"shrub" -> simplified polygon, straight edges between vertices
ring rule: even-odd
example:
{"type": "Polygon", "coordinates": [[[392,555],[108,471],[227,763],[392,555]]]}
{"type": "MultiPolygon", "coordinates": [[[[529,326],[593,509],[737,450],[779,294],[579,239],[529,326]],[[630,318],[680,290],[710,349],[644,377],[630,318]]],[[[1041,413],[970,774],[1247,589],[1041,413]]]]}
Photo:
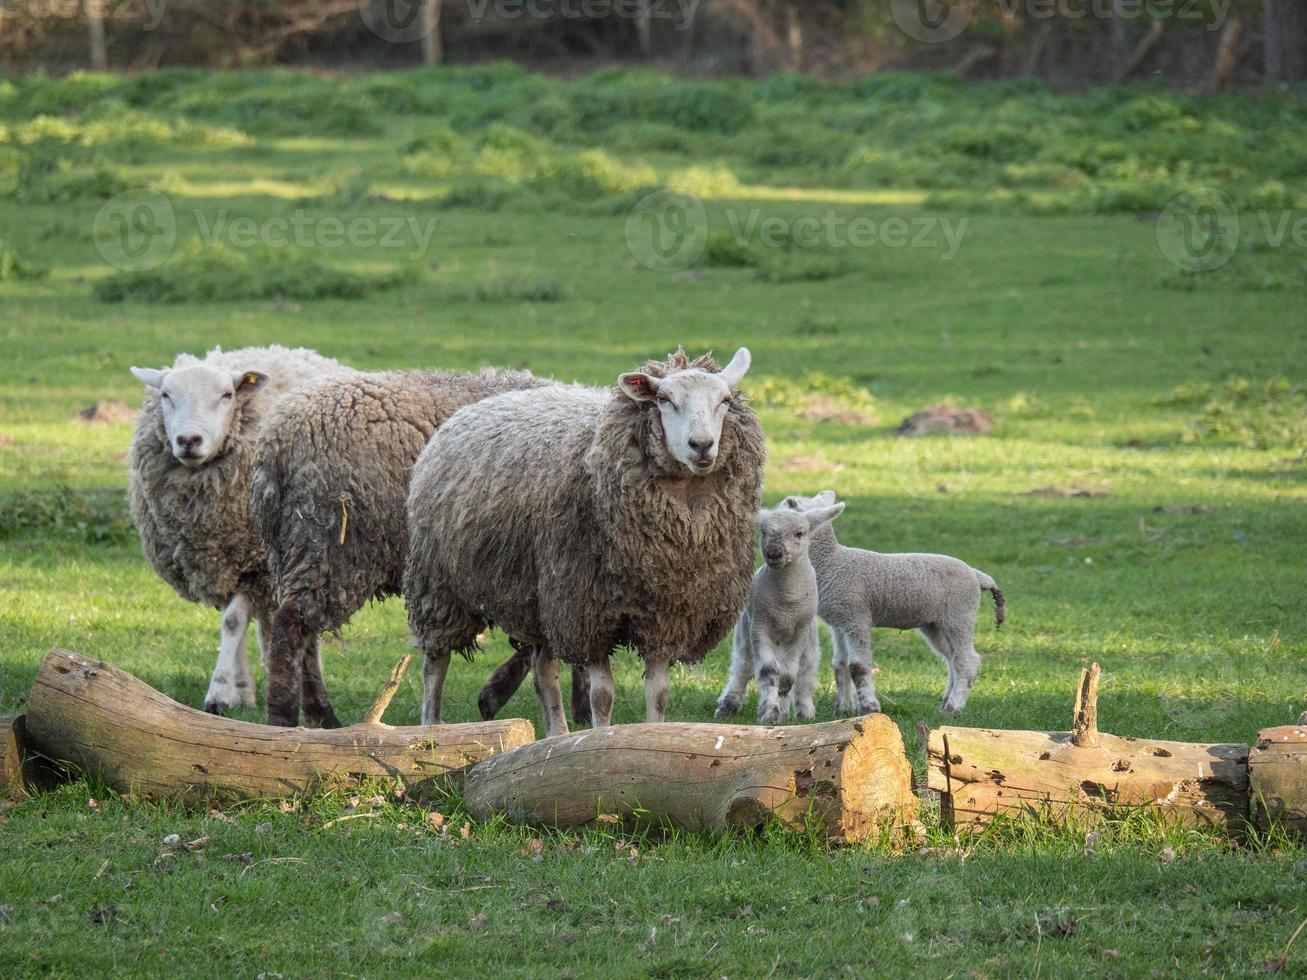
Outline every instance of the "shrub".
{"type": "Polygon", "coordinates": [[[509,277],[499,277],[480,281],[458,289],[453,294],[453,298],[474,302],[556,302],[565,298],[566,292],[562,285],[553,277],[526,278],[509,277]]]}
{"type": "Polygon", "coordinates": [[[121,490],[79,490],[64,485],[48,490],[23,491],[0,498],[0,538],[27,535],[53,536],[98,544],[127,542],[134,536],[125,495],[121,490]]]}
{"type": "Polygon", "coordinates": [[[38,279],[44,277],[49,272],[45,268],[33,265],[21,259],[15,251],[4,242],[0,240],[0,282],[38,279]]]}

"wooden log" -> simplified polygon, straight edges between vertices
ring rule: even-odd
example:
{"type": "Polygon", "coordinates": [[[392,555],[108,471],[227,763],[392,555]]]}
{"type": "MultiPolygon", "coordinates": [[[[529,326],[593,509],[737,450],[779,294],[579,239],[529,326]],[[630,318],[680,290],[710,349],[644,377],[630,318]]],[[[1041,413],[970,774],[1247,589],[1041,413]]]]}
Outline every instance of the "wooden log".
{"type": "Polygon", "coordinates": [[[5,715],[0,717],[0,794],[11,800],[17,801],[26,798],[28,793],[24,777],[23,763],[24,755],[24,715],[5,715]]]}
{"type": "Polygon", "coordinates": [[[1272,727],[1259,732],[1257,742],[1249,754],[1249,775],[1253,800],[1257,802],[1258,825],[1265,829],[1274,821],[1287,830],[1307,836],[1307,726],[1301,718],[1298,725],[1272,727]]]}
{"type": "Polygon", "coordinates": [[[54,649],[42,663],[29,699],[26,730],[30,751],[101,778],[112,789],[146,798],[221,799],[284,797],[360,778],[393,778],[403,782],[411,796],[423,798],[461,775],[463,769],[496,753],[532,742],[534,726],[522,719],[438,726],[394,727],[372,723],[331,730],[277,728],[218,717],[180,705],[128,673],[68,651],[54,649]]]}
{"type": "Polygon", "coordinates": [[[948,825],[985,824],[997,815],[1042,814],[1058,820],[1077,815],[1094,817],[1138,807],[1154,808],[1167,819],[1186,824],[1211,824],[1230,830],[1242,828],[1249,815],[1248,747],[1240,744],[1204,744],[1129,738],[1100,733],[1097,726],[1098,663],[1079,675],[1072,732],[1015,731],[945,727],[931,732],[928,742],[928,786],[941,794],[941,812],[948,825]]]}
{"type": "Polygon", "coordinates": [[[918,808],[900,732],[888,716],[879,714],[821,724],[779,727],[671,723],[626,725],[554,737],[490,758],[469,770],[464,788],[464,804],[478,818],[501,812],[512,821],[566,828],[592,823],[603,813],[628,820],[720,831],[730,827],[755,827],[772,818],[795,830],[816,824],[827,839],[854,843],[896,828],[913,819],[918,808]]]}

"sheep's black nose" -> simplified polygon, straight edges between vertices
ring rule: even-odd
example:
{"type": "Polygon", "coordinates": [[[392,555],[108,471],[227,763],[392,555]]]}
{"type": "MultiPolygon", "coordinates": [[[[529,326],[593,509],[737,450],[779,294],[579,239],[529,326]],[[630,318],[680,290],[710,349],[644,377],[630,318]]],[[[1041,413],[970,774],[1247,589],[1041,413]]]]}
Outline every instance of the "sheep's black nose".
{"type": "Polygon", "coordinates": [[[202,441],[202,436],[197,435],[189,436],[184,436],[180,435],[176,437],[177,450],[185,455],[198,450],[202,441]]]}
{"type": "Polygon", "coordinates": [[[771,560],[779,560],[783,555],[783,551],[780,549],[766,549],[764,552],[765,557],[771,560]]]}
{"type": "Polygon", "coordinates": [[[701,455],[705,455],[711,451],[716,441],[710,438],[706,439],[696,439],[692,438],[688,440],[689,446],[701,455]]]}

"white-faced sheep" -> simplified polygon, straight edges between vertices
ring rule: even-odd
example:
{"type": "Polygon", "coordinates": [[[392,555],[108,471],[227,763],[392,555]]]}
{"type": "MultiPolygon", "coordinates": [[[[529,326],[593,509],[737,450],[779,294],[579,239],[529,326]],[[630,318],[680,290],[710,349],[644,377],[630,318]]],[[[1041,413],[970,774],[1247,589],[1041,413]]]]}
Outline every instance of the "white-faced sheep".
{"type": "Polygon", "coordinates": [[[469,374],[423,371],[360,373],[302,388],[281,402],[265,426],[257,448],[252,483],[253,516],[268,548],[268,564],[277,601],[268,653],[268,723],[296,725],[302,703],[307,717],[331,728],[339,724],[315,663],[319,633],[339,629],[368,601],[399,593],[407,550],[405,505],[412,466],[433,432],[461,406],[502,392],[539,387],[547,383],[524,373],[486,370],[469,374]]]}
{"type": "Polygon", "coordinates": [[[816,573],[807,553],[813,528],[835,518],[845,508],[842,503],[801,512],[789,508],[759,511],[758,520],[764,564],[755,574],[749,600],[735,628],[729,681],[718,700],[716,716],[723,719],[739,711],[750,675],[756,671],[759,696],[758,720],[768,726],[782,723],[791,705],[799,720],[811,720],[815,714],[813,697],[820,652],[817,624],[818,592],[816,573]]]}
{"type": "Polygon", "coordinates": [[[683,351],[620,377],[612,390],[560,385],[487,399],[459,412],[435,435],[415,467],[409,500],[410,557],[404,583],[410,626],[425,661],[423,721],[432,724],[441,718],[441,690],[452,651],[471,652],[478,632],[491,623],[536,646],[535,681],[549,735],[568,731],[558,684],[559,661],[587,668],[594,725],[610,724],[614,690],[609,658],[617,646],[635,647],[645,663],[646,719],[662,721],[666,709],[669,663],[700,660],[727,634],[746,601],[753,570],[753,537],[766,453],[761,426],[734,389],[749,367],[749,352],[742,348],[720,372],[708,356],[691,361],[683,351]]]}
{"type": "Polygon", "coordinates": [[[183,354],[169,367],[159,369],[131,368],[132,374],[146,386],[146,398],[139,415],[128,458],[130,507],[144,553],[157,573],[183,598],[222,609],[219,655],[203,705],[213,713],[255,705],[254,677],[245,650],[250,617],[259,622],[262,645],[273,603],[267,580],[263,544],[251,525],[248,488],[257,434],[270,409],[288,392],[310,380],[346,370],[338,362],[308,350],[274,346],[225,351],[216,348],[202,359],[183,354]]]}
{"type": "MultiPolygon", "coordinates": [[[[874,684],[870,642],[871,628],[918,629],[932,650],[948,665],[948,681],[940,710],[954,716],[963,710],[981,664],[973,643],[981,591],[989,591],[994,598],[996,627],[1005,622],[1005,598],[991,577],[958,559],[940,554],[880,553],[840,545],[830,524],[823,524],[814,531],[808,551],[818,579],[819,615],[831,629],[835,650],[833,657],[837,688],[837,714],[864,714],[881,710],[874,684]]],[[[799,511],[832,506],[836,501],[835,492],[827,490],[814,497],[790,496],[781,505],[799,511]]]]}

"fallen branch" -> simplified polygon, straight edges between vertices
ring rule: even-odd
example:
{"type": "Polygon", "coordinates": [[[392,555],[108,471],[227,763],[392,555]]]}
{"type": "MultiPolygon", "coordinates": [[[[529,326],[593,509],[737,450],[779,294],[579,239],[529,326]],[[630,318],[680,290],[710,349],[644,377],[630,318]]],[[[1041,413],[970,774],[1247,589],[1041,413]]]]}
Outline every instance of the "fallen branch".
{"type": "Polygon", "coordinates": [[[402,679],[411,659],[411,655],[405,654],[392,670],[390,677],[372,705],[362,719],[361,724],[380,724],[382,717],[400,686],[402,679]]]}

